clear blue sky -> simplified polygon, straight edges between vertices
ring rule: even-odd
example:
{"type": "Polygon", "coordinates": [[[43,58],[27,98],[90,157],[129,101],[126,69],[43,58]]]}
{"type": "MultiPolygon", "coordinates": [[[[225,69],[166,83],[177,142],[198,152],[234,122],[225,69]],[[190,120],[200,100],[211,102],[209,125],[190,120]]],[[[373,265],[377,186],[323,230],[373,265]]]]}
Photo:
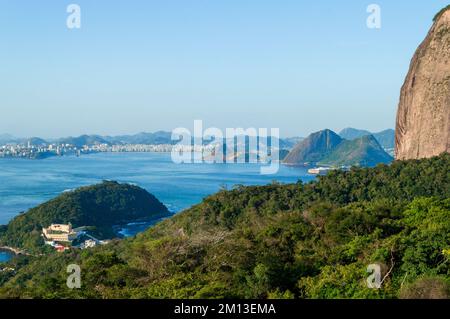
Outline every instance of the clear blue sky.
{"type": "Polygon", "coordinates": [[[0,132],[23,136],[57,137],[86,133],[107,134],[137,133],[141,131],[170,130],[179,126],[191,128],[195,119],[203,119],[206,126],[227,127],[280,127],[282,136],[301,136],[325,128],[337,130],[351,126],[375,131],[394,127],[399,93],[413,53],[428,31],[435,13],[448,4],[449,0],[391,0],[387,1],[329,0],[304,1],[300,0],[113,0],[81,0],[59,1],[0,0],[0,107],[1,111],[0,132]],[[80,4],[82,11],[82,29],[69,31],[66,26],[66,7],[71,3],[80,4]],[[380,30],[368,29],[366,7],[372,3],[380,4],[382,11],[382,26],[380,30]]]}

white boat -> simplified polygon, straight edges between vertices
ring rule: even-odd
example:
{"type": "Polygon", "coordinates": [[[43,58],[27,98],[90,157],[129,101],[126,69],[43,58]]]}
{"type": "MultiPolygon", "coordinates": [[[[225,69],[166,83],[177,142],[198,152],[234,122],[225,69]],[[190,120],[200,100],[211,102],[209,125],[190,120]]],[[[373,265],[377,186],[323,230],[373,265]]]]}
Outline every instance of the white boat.
{"type": "Polygon", "coordinates": [[[325,167],[317,167],[319,168],[314,168],[308,169],[308,173],[310,174],[317,175],[325,175],[333,168],[325,167]]]}

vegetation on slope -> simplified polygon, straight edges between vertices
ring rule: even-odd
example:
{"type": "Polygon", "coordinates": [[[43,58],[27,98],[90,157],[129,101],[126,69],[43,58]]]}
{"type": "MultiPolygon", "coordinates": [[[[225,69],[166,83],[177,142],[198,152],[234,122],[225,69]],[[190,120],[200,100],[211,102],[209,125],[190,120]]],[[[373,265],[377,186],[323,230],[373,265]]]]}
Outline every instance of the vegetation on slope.
{"type": "Polygon", "coordinates": [[[167,208],[157,199],[146,191],[136,186],[108,181],[97,185],[80,188],[74,191],[64,193],[56,198],[28,211],[16,217],[6,226],[0,226],[0,246],[7,246],[25,249],[31,252],[39,251],[44,243],[41,233],[43,228],[55,223],[67,224],[71,223],[73,227],[90,226],[94,234],[100,239],[111,238],[116,236],[113,230],[113,226],[133,221],[152,218],[168,214],[167,208]]]}
{"type": "Polygon", "coordinates": [[[283,163],[293,165],[318,162],[335,149],[335,147],[343,141],[337,134],[330,130],[324,130],[312,134],[305,139],[299,142],[284,159],[283,163]]]}
{"type": "Polygon", "coordinates": [[[339,136],[344,139],[349,140],[353,140],[367,135],[371,135],[372,133],[366,130],[357,129],[353,128],[345,128],[339,132],[339,136]]]}
{"type": "MultiPolygon", "coordinates": [[[[332,166],[355,166],[372,167],[382,163],[386,164],[391,162],[393,158],[383,150],[376,138],[372,135],[364,135],[357,137],[353,137],[365,132],[353,129],[347,129],[340,133],[352,139],[348,140],[344,139],[332,131],[326,130],[315,133],[296,145],[286,157],[283,162],[292,165],[314,164],[332,166]]],[[[382,140],[387,133],[385,132],[380,132],[380,136],[382,140]]]]}
{"type": "Polygon", "coordinates": [[[388,129],[386,130],[372,134],[378,142],[382,148],[387,149],[393,149],[395,146],[395,131],[392,129],[388,129]]]}
{"type": "Polygon", "coordinates": [[[384,163],[385,164],[390,163],[393,159],[390,155],[385,152],[375,138],[371,135],[367,135],[353,140],[344,140],[329,154],[319,162],[324,165],[337,166],[347,165],[352,166],[375,167],[378,164],[384,163]]]}
{"type": "Polygon", "coordinates": [[[382,132],[372,133],[366,130],[363,130],[351,128],[346,128],[339,132],[339,136],[344,139],[348,140],[352,140],[360,138],[364,136],[371,135],[375,138],[382,148],[386,149],[390,149],[394,148],[395,144],[395,131],[392,129],[383,130],[382,132]]]}
{"type": "Polygon", "coordinates": [[[445,7],[438,12],[433,19],[433,22],[436,22],[442,15],[443,14],[448,10],[450,10],[450,5],[449,5],[445,7]]]}
{"type": "Polygon", "coordinates": [[[450,154],[445,154],[436,158],[394,163],[389,166],[382,165],[371,169],[355,168],[348,172],[335,171],[310,184],[279,185],[275,184],[262,187],[237,187],[230,191],[224,190],[206,199],[200,204],[161,223],[136,237],[91,250],[69,252],[31,259],[16,265],[17,274],[0,274],[0,297],[79,298],[362,298],[382,298],[449,297],[450,217],[450,154]],[[82,270],[82,289],[69,290],[66,286],[66,266],[74,263],[80,265],[82,270]],[[368,264],[379,264],[385,277],[381,289],[368,289],[366,281],[368,264]]]}

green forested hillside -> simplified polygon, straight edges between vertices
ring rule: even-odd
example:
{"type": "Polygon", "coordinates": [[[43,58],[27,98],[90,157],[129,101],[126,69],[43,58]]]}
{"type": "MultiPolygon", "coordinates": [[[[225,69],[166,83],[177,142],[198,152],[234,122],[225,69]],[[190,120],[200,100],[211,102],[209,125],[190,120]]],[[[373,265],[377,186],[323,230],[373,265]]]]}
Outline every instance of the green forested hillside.
{"type": "Polygon", "coordinates": [[[136,186],[114,182],[104,182],[100,184],[81,188],[74,191],[64,193],[56,198],[28,211],[16,217],[7,225],[0,228],[0,246],[9,246],[24,249],[30,252],[34,252],[40,250],[44,243],[41,236],[42,228],[54,223],[72,223],[73,227],[90,226],[94,234],[102,239],[115,237],[112,227],[123,223],[160,216],[168,213],[167,208],[152,195],[146,191],[136,186]]]}
{"type": "Polygon", "coordinates": [[[387,129],[387,130],[372,134],[381,146],[385,149],[393,149],[395,146],[395,130],[391,129],[387,129]]]}
{"type": "Polygon", "coordinates": [[[289,153],[284,159],[282,163],[292,165],[316,164],[336,167],[345,166],[353,166],[372,167],[382,163],[386,164],[391,162],[393,158],[383,150],[376,138],[371,134],[353,138],[359,134],[364,134],[364,131],[352,129],[347,129],[340,133],[352,138],[348,140],[342,138],[331,130],[325,130],[312,134],[304,140],[298,143],[289,153]]]}
{"type": "Polygon", "coordinates": [[[377,141],[383,149],[393,149],[395,146],[395,131],[392,129],[387,129],[376,133],[372,133],[366,130],[363,130],[351,128],[346,128],[339,132],[339,136],[344,139],[348,140],[352,140],[360,138],[364,136],[372,135],[377,141]]]}
{"type": "Polygon", "coordinates": [[[449,265],[450,249],[450,154],[445,154],[437,158],[415,161],[398,162],[369,169],[355,168],[348,172],[335,171],[310,184],[279,185],[275,184],[262,187],[237,187],[231,191],[224,190],[206,199],[201,203],[161,223],[136,237],[91,250],[66,252],[63,256],[55,254],[16,262],[17,273],[0,274],[0,297],[81,298],[355,298],[392,298],[449,297],[450,271],[449,265]],[[66,266],[74,263],[80,265],[82,270],[82,289],[72,291],[66,287],[66,266]],[[381,289],[369,289],[366,284],[367,268],[369,264],[379,264],[382,270],[383,281],[381,289]]]}
{"type": "Polygon", "coordinates": [[[312,134],[305,139],[299,142],[295,146],[284,159],[283,162],[290,165],[302,165],[306,163],[315,163],[323,159],[327,155],[333,151],[343,140],[334,132],[330,130],[326,129],[312,134]]]}
{"type": "Polygon", "coordinates": [[[391,162],[393,159],[390,155],[386,153],[375,138],[373,135],[368,135],[352,140],[344,140],[329,154],[324,157],[320,162],[321,164],[335,166],[341,166],[346,165],[353,166],[372,167],[382,163],[386,164],[391,162]]]}

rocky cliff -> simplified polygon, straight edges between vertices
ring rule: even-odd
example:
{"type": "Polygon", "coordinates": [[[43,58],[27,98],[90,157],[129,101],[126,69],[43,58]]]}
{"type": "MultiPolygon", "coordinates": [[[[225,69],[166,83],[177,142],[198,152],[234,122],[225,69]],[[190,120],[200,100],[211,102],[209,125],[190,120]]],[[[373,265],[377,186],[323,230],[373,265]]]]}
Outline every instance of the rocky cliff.
{"type": "Polygon", "coordinates": [[[424,158],[435,156],[445,152],[449,152],[450,140],[449,120],[450,110],[450,5],[437,15],[433,25],[426,38],[417,50],[411,62],[410,68],[401,91],[400,101],[397,115],[396,132],[396,158],[402,160],[424,158]]]}

